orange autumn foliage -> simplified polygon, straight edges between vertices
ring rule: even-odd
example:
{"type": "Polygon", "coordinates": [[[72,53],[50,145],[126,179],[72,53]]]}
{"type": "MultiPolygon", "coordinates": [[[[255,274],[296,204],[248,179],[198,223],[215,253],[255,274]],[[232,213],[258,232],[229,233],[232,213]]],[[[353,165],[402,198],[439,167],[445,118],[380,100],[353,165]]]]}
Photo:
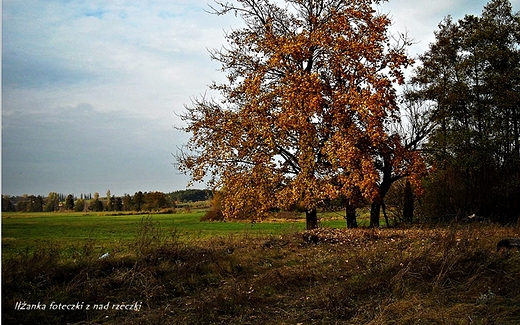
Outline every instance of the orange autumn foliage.
{"type": "Polygon", "coordinates": [[[422,160],[415,153],[405,150],[398,136],[389,134],[387,125],[400,122],[394,85],[403,83],[402,70],[413,62],[405,53],[405,45],[393,44],[388,32],[391,21],[386,15],[378,14],[372,7],[380,1],[368,0],[294,0],[286,2],[238,0],[238,4],[218,3],[217,15],[233,12],[242,16],[246,26],[226,34],[228,46],[211,54],[213,58],[221,63],[228,80],[226,84],[212,84],[211,89],[220,93],[222,100],[201,97],[193,100],[181,117],[188,124],[182,129],[192,134],[189,142],[177,158],[180,169],[191,176],[193,181],[207,181],[211,187],[225,189],[222,205],[224,215],[229,218],[248,216],[261,217],[274,207],[288,207],[297,203],[311,210],[324,200],[341,197],[353,200],[363,197],[371,200],[377,197],[382,174],[378,161],[389,150],[393,168],[412,174],[420,174],[422,160]]]}

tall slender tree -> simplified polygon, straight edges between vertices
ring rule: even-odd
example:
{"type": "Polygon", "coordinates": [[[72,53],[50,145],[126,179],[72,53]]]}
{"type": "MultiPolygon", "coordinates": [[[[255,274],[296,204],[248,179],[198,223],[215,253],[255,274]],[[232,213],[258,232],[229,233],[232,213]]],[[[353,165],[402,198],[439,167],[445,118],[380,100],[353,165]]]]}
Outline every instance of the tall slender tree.
{"type": "Polygon", "coordinates": [[[64,207],[65,209],[70,211],[74,210],[74,196],[71,194],[69,194],[66,198],[64,207]]]}
{"type": "Polygon", "coordinates": [[[57,210],[59,205],[59,197],[58,193],[54,192],[50,192],[47,197],[44,209],[45,212],[52,212],[57,210]]]}
{"type": "Polygon", "coordinates": [[[138,211],[138,212],[142,210],[145,202],[145,197],[141,190],[140,191],[135,193],[131,201],[133,205],[133,210],[138,211]]]}
{"type": "Polygon", "coordinates": [[[114,208],[115,201],[114,203],[113,197],[110,190],[107,190],[106,194],[107,202],[105,206],[105,210],[108,211],[112,211],[116,210],[114,208]]]}

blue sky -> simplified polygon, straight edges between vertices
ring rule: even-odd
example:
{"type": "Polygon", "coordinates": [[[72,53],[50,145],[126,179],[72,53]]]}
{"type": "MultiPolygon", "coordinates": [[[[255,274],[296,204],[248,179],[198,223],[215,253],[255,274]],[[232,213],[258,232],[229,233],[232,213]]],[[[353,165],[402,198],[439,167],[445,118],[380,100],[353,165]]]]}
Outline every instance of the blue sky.
{"type": "MultiPolygon", "coordinates": [[[[97,1],[55,0],[4,0],[2,6],[2,193],[11,195],[32,194],[45,195],[51,191],[76,194],[111,191],[115,196],[140,191],[157,191],[168,192],[186,188],[188,179],[175,170],[173,154],[190,136],[174,129],[181,124],[177,115],[192,98],[205,92],[210,82],[224,80],[219,64],[210,60],[207,49],[220,48],[224,43],[224,30],[240,26],[241,21],[233,15],[219,16],[208,14],[208,0],[97,1]]],[[[431,41],[438,24],[447,14],[459,19],[465,14],[480,14],[487,0],[392,0],[379,10],[390,14],[394,21],[393,30],[405,31],[418,42],[409,49],[412,56],[424,52],[431,41]]],[[[514,11],[520,8],[520,0],[512,0],[514,11]]]]}

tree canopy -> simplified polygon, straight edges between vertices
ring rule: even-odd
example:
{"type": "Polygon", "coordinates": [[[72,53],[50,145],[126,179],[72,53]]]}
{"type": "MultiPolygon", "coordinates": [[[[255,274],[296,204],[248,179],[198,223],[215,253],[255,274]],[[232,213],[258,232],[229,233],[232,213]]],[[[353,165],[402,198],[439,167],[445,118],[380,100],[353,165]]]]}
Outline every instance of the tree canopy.
{"type": "Polygon", "coordinates": [[[235,3],[215,3],[214,14],[240,14],[246,26],[226,34],[228,46],[212,52],[212,58],[220,62],[228,83],[210,85],[210,89],[219,92],[221,98],[196,97],[181,117],[188,125],[182,129],[192,134],[189,142],[177,158],[180,169],[190,175],[193,181],[208,181],[211,186],[224,192],[222,213],[229,218],[244,215],[260,217],[274,207],[287,207],[298,203],[311,212],[324,200],[343,198],[355,202],[362,198],[374,200],[381,195],[382,167],[410,171],[421,162],[419,157],[406,152],[399,134],[393,133],[390,126],[400,121],[395,85],[403,83],[403,69],[413,62],[406,54],[407,40],[395,41],[388,32],[391,21],[388,16],[376,12],[374,6],[381,1],[367,0],[342,1],[338,0],[308,0],[268,1],[239,0],[235,3]]]}
{"type": "Polygon", "coordinates": [[[520,15],[512,12],[511,3],[507,0],[492,0],[485,7],[480,17],[469,15],[455,23],[450,16],[440,23],[435,42],[431,44],[429,50],[420,57],[421,63],[411,80],[416,90],[412,93],[415,98],[431,102],[437,118],[437,127],[429,140],[430,163],[436,167],[436,172],[431,177],[428,189],[431,197],[432,212],[439,215],[446,214],[466,215],[475,214],[501,221],[517,220],[520,204],[520,15]]]}

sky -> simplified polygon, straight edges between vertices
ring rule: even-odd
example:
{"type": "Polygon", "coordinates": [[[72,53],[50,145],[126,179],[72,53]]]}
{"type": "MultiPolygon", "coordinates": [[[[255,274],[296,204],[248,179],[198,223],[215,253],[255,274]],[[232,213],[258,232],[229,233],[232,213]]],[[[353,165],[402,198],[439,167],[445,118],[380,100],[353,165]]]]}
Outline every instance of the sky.
{"type": "MultiPolygon", "coordinates": [[[[208,49],[218,49],[225,45],[224,32],[241,26],[240,18],[233,15],[217,16],[208,13],[210,0],[45,0],[2,0],[2,184],[1,193],[9,195],[46,195],[50,192],[77,195],[98,192],[102,195],[109,189],[113,195],[133,194],[138,191],[160,191],[165,193],[185,189],[189,179],[175,168],[175,152],[189,140],[189,135],[175,128],[184,125],[178,116],[193,98],[205,93],[212,81],[223,82],[225,78],[218,62],[212,61],[208,49]]],[[[480,15],[487,0],[392,0],[378,9],[390,15],[394,22],[392,31],[406,32],[416,43],[408,49],[412,57],[425,52],[434,38],[433,33],[445,16],[450,15],[456,20],[467,14],[480,15]]],[[[520,10],[520,0],[512,0],[513,10],[520,10]]],[[[205,188],[205,184],[195,184],[194,188],[205,188]]]]}

